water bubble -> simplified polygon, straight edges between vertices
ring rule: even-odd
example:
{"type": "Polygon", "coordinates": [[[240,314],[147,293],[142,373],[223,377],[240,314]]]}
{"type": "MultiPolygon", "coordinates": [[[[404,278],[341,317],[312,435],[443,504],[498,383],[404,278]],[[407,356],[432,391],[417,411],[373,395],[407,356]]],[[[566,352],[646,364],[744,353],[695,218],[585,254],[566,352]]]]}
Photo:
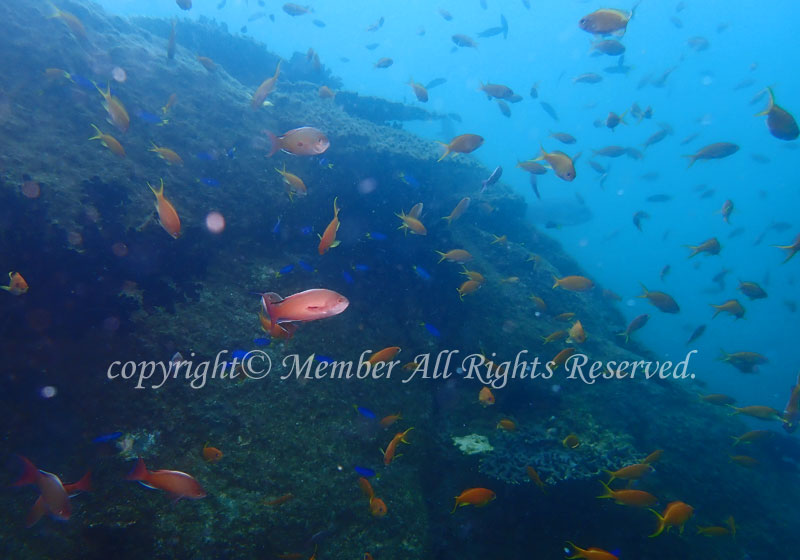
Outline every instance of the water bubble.
{"type": "Polygon", "coordinates": [[[360,181],[358,185],[358,190],[360,194],[368,194],[374,191],[377,187],[377,181],[373,178],[367,178],[360,181]]]}
{"type": "Polygon", "coordinates": [[[40,394],[42,398],[49,399],[54,397],[57,393],[57,389],[53,386],[45,386],[40,389],[40,394]]]}
{"type": "Polygon", "coordinates": [[[213,211],[208,214],[206,218],[206,226],[209,231],[213,233],[221,233],[225,228],[225,220],[223,216],[219,212],[213,211]]]}
{"type": "Polygon", "coordinates": [[[115,67],[112,71],[112,76],[114,80],[121,83],[126,81],[127,77],[125,70],[120,67],[115,67]]]}

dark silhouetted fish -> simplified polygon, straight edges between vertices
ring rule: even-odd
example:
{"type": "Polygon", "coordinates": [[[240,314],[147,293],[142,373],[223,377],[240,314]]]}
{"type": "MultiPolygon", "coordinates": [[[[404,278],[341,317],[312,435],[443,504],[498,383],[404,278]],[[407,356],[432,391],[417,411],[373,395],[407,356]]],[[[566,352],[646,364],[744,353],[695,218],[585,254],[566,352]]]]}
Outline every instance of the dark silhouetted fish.
{"type": "Polygon", "coordinates": [[[430,81],[425,87],[428,90],[432,89],[441,85],[442,85],[447,82],[447,78],[441,78],[441,77],[430,81]]]}
{"type": "Polygon", "coordinates": [[[559,118],[554,108],[548,103],[544,101],[541,101],[540,104],[543,110],[552,118],[556,121],[559,121],[559,118]]]}

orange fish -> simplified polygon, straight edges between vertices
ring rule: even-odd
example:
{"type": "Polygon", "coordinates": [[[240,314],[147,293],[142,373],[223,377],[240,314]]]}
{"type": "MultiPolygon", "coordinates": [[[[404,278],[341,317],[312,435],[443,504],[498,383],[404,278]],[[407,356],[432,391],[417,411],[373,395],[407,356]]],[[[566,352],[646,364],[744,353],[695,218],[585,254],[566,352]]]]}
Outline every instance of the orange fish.
{"type": "Polygon", "coordinates": [[[469,206],[471,199],[468,197],[463,197],[449,215],[442,218],[442,219],[447,220],[449,226],[450,225],[465,213],[469,206]]]}
{"type": "Polygon", "coordinates": [[[401,413],[395,413],[397,414],[388,415],[381,419],[379,422],[380,425],[385,428],[391,426],[397,421],[402,418],[401,413]]]}
{"type": "Polygon", "coordinates": [[[604,494],[596,497],[602,499],[609,498],[614,500],[616,504],[638,507],[650,507],[655,505],[658,501],[656,497],[646,491],[625,489],[621,490],[613,490],[605,483],[600,481],[604,488],[604,494]]]}
{"type": "Polygon", "coordinates": [[[80,19],[72,13],[61,10],[51,3],[49,4],[54,11],[52,15],[47,19],[60,19],[78,39],[86,39],[86,31],[80,19]]]}
{"type": "Polygon", "coordinates": [[[719,305],[709,304],[716,309],[716,310],[712,318],[715,318],[720,312],[726,312],[732,315],[737,319],[743,318],[745,313],[745,309],[737,300],[733,299],[734,300],[729,300],[719,305]]]}
{"type": "Polygon", "coordinates": [[[172,93],[169,97],[167,102],[162,108],[162,113],[166,115],[177,103],[178,97],[176,93],[172,93]]]}
{"type": "Polygon", "coordinates": [[[107,90],[104,92],[95,82],[95,86],[104,99],[103,105],[107,112],[109,117],[109,121],[124,133],[128,130],[130,123],[130,118],[122,102],[110,92],[110,85],[107,85],[107,90]]]}
{"type": "Polygon", "coordinates": [[[543,341],[543,344],[547,344],[553,342],[557,342],[566,339],[570,334],[565,330],[560,330],[550,334],[546,337],[541,337],[543,341]]]}
{"type": "Polygon", "coordinates": [[[568,358],[576,352],[575,348],[570,347],[562,350],[550,361],[554,364],[553,371],[557,369],[566,362],[568,358]]]}
{"type": "Polygon", "coordinates": [[[564,549],[565,554],[568,554],[567,559],[603,560],[619,560],[618,556],[604,550],[594,547],[586,549],[579,548],[570,541],[566,541],[567,546],[564,549]]]}
{"type": "Polygon", "coordinates": [[[327,86],[322,85],[318,91],[318,96],[323,99],[331,99],[335,97],[336,93],[327,86]]]}
{"type": "Polygon", "coordinates": [[[29,287],[26,281],[20,273],[12,271],[8,273],[9,279],[9,286],[0,286],[0,289],[7,291],[13,295],[23,295],[28,291],[29,287]]]}
{"type": "Polygon", "coordinates": [[[323,153],[330,147],[330,142],[323,132],[313,127],[300,127],[287,132],[282,136],[278,137],[270,131],[265,131],[271,142],[271,148],[266,157],[270,157],[280,150],[294,155],[311,156],[318,155],[323,153]]]}
{"type": "Polygon", "coordinates": [[[257,89],[251,100],[251,107],[255,110],[261,108],[267,96],[275,90],[276,85],[280,72],[281,60],[279,60],[273,76],[264,80],[257,89]]]}
{"type": "Polygon", "coordinates": [[[409,444],[405,437],[409,431],[413,429],[412,427],[405,430],[407,431],[397,433],[392,439],[386,449],[383,453],[384,457],[384,464],[388,466],[392,462],[395,457],[398,443],[404,443],[409,444]]]}
{"type": "Polygon", "coordinates": [[[554,282],[553,289],[558,287],[570,291],[581,292],[591,290],[594,286],[593,282],[588,278],[581,276],[567,276],[562,278],[561,279],[552,274],[554,282]]]}
{"type": "Polygon", "coordinates": [[[657,291],[648,291],[644,285],[640,283],[644,292],[637,297],[646,299],[661,311],[667,313],[679,313],[680,308],[676,301],[669,295],[663,292],[657,291]]]}
{"type": "Polygon", "coordinates": [[[88,140],[100,140],[102,145],[109,149],[114,154],[121,158],[125,158],[126,154],[124,149],[120,143],[111,135],[102,133],[96,125],[92,124],[91,125],[95,130],[97,134],[88,140]]]}
{"type": "Polygon", "coordinates": [[[419,219],[411,214],[405,214],[401,212],[400,214],[394,214],[401,219],[403,223],[401,225],[398,229],[404,229],[406,233],[410,231],[415,234],[422,235],[427,235],[427,231],[425,227],[419,219]]]}
{"type": "Polygon", "coordinates": [[[693,508],[684,502],[679,501],[675,501],[668,504],[664,511],[663,516],[654,510],[650,509],[658,518],[659,522],[656,532],[650,535],[651,538],[659,535],[666,529],[668,532],[671,527],[679,527],[679,532],[682,533],[684,525],[693,514],[693,508]]]}
{"type": "Polygon", "coordinates": [[[265,501],[264,504],[271,507],[281,505],[293,499],[294,497],[292,493],[287,493],[274,499],[269,501],[265,501]]]}
{"type": "Polygon", "coordinates": [[[284,298],[273,292],[262,293],[262,308],[273,324],[279,324],[289,322],[307,322],[334,316],[343,312],[349,305],[349,300],[337,292],[326,289],[310,289],[284,298]]]}
{"type": "Polygon", "coordinates": [[[444,153],[437,161],[442,161],[447,155],[452,153],[453,157],[457,153],[470,153],[480,147],[484,141],[483,137],[473,134],[464,134],[456,137],[448,144],[436,141],[447,148],[444,153]]]}
{"type": "Polygon", "coordinates": [[[478,290],[481,287],[482,283],[474,280],[465,280],[457,290],[459,294],[461,301],[465,295],[471,294],[478,290]]]}
{"type": "Polygon", "coordinates": [[[455,497],[455,504],[451,514],[455,512],[458,507],[469,505],[473,505],[476,507],[483,507],[496,498],[495,492],[485,488],[471,488],[463,491],[460,495],[455,497]]]}
{"type": "Polygon", "coordinates": [[[472,271],[464,267],[464,270],[460,273],[464,275],[469,279],[477,282],[481,284],[485,282],[485,277],[480,273],[476,271],[472,271]]]}
{"type": "Polygon", "coordinates": [[[566,322],[571,320],[577,315],[573,312],[564,312],[553,317],[554,320],[562,322],[566,322]]]}
{"type": "Polygon", "coordinates": [[[211,58],[203,56],[197,56],[197,59],[200,64],[204,66],[207,71],[212,72],[216,70],[216,64],[211,58]]]}
{"type": "Polygon", "coordinates": [[[371,514],[375,517],[382,517],[386,515],[388,510],[386,504],[382,499],[377,497],[370,498],[369,506],[371,514]]]}
{"type": "Polygon", "coordinates": [[[612,476],[608,481],[609,485],[614,479],[632,480],[636,480],[641,478],[645,475],[654,470],[654,468],[648,463],[641,463],[624,467],[612,472],[607,470],[605,472],[612,476]]]}
{"type": "Polygon", "coordinates": [[[160,223],[164,230],[176,239],[180,236],[181,229],[181,225],[179,217],[173,205],[165,198],[163,193],[164,189],[164,183],[162,178],[158,191],[148,182],[148,186],[156,197],[156,201],[155,208],[156,208],[160,223]]]}
{"type": "Polygon", "coordinates": [[[587,336],[583,327],[580,321],[578,320],[571,326],[568,332],[569,336],[566,340],[567,343],[572,343],[581,344],[587,340],[587,336]]]}
{"type": "Polygon", "coordinates": [[[696,246],[686,246],[693,251],[691,253],[688,258],[691,258],[701,253],[705,253],[709,255],[718,255],[722,247],[716,237],[712,238],[707,240],[696,246]]]}
{"type": "Polygon", "coordinates": [[[530,480],[539,487],[543,491],[545,491],[546,485],[541,479],[537,471],[531,466],[526,466],[526,471],[530,480]]]}
{"type": "Polygon", "coordinates": [[[192,499],[198,499],[206,497],[206,492],[196,479],[185,473],[178,471],[165,470],[151,471],[147,470],[143,459],[139,458],[135,467],[127,476],[127,480],[135,480],[150,488],[163,490],[167,492],[177,499],[185,498],[192,499]]]}
{"type": "Polygon", "coordinates": [[[492,392],[489,387],[483,386],[479,392],[479,403],[484,407],[496,404],[495,403],[495,398],[492,392]]]}
{"type": "Polygon", "coordinates": [[[509,419],[505,418],[500,420],[496,426],[496,429],[502,429],[508,431],[516,431],[517,426],[516,426],[515,422],[509,419]]]}
{"type": "Polygon", "coordinates": [[[441,257],[438,262],[440,263],[445,260],[450,262],[461,263],[469,262],[473,257],[468,251],[460,249],[454,249],[445,253],[438,251],[436,251],[441,257]]]}
{"type": "Polygon", "coordinates": [[[165,160],[168,164],[182,166],[184,162],[180,156],[176,152],[169,148],[157,146],[155,143],[151,142],[153,146],[149,151],[157,153],[157,154],[161,159],[165,160]]]}
{"type": "Polygon", "coordinates": [[[374,491],[368,479],[363,477],[359,477],[358,482],[359,486],[366,497],[370,500],[375,496],[374,491]]]}
{"type": "Polygon", "coordinates": [[[641,463],[651,464],[659,461],[664,451],[661,449],[657,449],[646,457],[641,463]]]}
{"type": "Polygon", "coordinates": [[[331,247],[335,247],[339,245],[339,241],[336,240],[336,234],[339,228],[340,224],[338,217],[339,208],[337,206],[338,196],[334,200],[334,216],[330,223],[329,223],[320,239],[318,250],[319,255],[325,254],[331,247]]]}
{"type": "Polygon", "coordinates": [[[555,151],[548,153],[544,148],[540,146],[541,152],[539,156],[533,161],[546,161],[551,167],[556,175],[563,180],[569,182],[573,181],[576,177],[576,173],[573,160],[566,154],[559,151],[555,151]]]}
{"type": "Polygon", "coordinates": [[[378,363],[389,362],[400,352],[401,348],[396,346],[394,347],[388,347],[374,353],[370,358],[367,363],[374,365],[378,363]]]}
{"type": "Polygon", "coordinates": [[[223,457],[223,453],[218,449],[214,447],[210,447],[206,442],[202,450],[202,456],[206,462],[217,462],[223,457]]]}
{"type": "Polygon", "coordinates": [[[68,499],[82,492],[89,491],[91,484],[91,471],[87,472],[81,480],[72,484],[62,484],[61,480],[54,474],[39,470],[25,457],[19,456],[24,468],[23,474],[12,486],[36,485],[41,493],[26,517],[26,527],[32,527],[45,515],[49,515],[55,519],[65,521],[71,517],[71,505],[68,499]]]}
{"type": "Polygon", "coordinates": [[[429,98],[427,89],[420,83],[413,82],[413,78],[411,78],[408,84],[411,86],[417,99],[421,102],[427,102],[429,98]]]}
{"type": "Polygon", "coordinates": [[[284,182],[287,186],[289,198],[293,201],[293,195],[296,194],[300,196],[307,196],[307,188],[303,181],[297,176],[286,171],[286,167],[284,163],[283,169],[274,168],[282,177],[284,182]]]}

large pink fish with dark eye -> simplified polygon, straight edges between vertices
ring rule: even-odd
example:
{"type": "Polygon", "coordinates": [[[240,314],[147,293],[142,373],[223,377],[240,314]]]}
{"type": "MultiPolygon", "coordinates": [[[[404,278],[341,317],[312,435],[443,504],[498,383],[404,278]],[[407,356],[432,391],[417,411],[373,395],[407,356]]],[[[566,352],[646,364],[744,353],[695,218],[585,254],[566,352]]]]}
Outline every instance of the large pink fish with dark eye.
{"type": "Polygon", "coordinates": [[[334,291],[326,289],[311,289],[283,298],[274,292],[262,293],[262,307],[271,320],[273,325],[288,322],[306,322],[334,316],[343,312],[349,305],[348,299],[334,291]]]}
{"type": "Polygon", "coordinates": [[[268,130],[264,131],[270,139],[271,145],[270,150],[266,157],[271,157],[279,150],[296,155],[307,156],[312,156],[324,153],[330,145],[330,142],[323,132],[313,127],[302,127],[288,131],[284,135],[279,137],[268,130]]]}

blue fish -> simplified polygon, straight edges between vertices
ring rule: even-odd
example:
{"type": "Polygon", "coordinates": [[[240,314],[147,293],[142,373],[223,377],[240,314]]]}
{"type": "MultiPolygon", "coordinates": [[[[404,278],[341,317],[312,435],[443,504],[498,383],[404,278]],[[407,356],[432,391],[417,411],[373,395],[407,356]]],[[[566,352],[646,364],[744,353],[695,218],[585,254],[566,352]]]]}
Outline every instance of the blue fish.
{"type": "Polygon", "coordinates": [[[311,226],[305,226],[301,228],[301,233],[304,235],[311,235],[313,230],[311,226]]]}
{"type": "Polygon", "coordinates": [[[356,264],[352,267],[354,271],[365,272],[369,270],[369,267],[366,265],[360,264],[356,264]]]}
{"type": "Polygon", "coordinates": [[[366,235],[367,238],[373,240],[379,241],[383,241],[387,240],[387,236],[385,234],[378,232],[368,232],[366,235]]]}
{"type": "Polygon", "coordinates": [[[299,260],[297,264],[304,270],[308,272],[313,272],[314,270],[312,266],[305,262],[301,260],[299,260]]]}
{"type": "Polygon", "coordinates": [[[276,274],[276,277],[280,277],[291,272],[294,268],[294,264],[289,264],[280,269],[276,274]]]}
{"type": "Polygon", "coordinates": [[[422,324],[431,335],[437,338],[441,336],[440,332],[437,328],[430,324],[426,323],[422,323],[422,324]]]}
{"type": "Polygon", "coordinates": [[[357,473],[366,478],[370,478],[376,475],[375,471],[369,468],[358,466],[354,466],[354,469],[357,473]]]}
{"type": "Polygon", "coordinates": [[[347,284],[352,284],[354,281],[353,277],[346,271],[342,271],[342,275],[347,284]]]}
{"type": "Polygon", "coordinates": [[[213,178],[207,177],[203,177],[199,179],[199,181],[208,186],[215,187],[219,187],[221,183],[217,180],[213,178]]]}
{"type": "Polygon", "coordinates": [[[281,217],[279,217],[272,229],[271,231],[273,235],[278,235],[280,231],[281,219],[281,217]]]}
{"type": "Polygon", "coordinates": [[[213,161],[217,159],[217,155],[215,153],[208,151],[204,151],[206,152],[200,152],[196,154],[196,158],[205,161],[213,161]]]}
{"type": "Polygon", "coordinates": [[[357,412],[363,416],[369,419],[375,419],[377,418],[376,414],[367,408],[355,405],[353,405],[357,412]]]}
{"type": "Polygon", "coordinates": [[[269,345],[271,341],[270,338],[258,337],[259,338],[254,338],[253,343],[257,346],[264,346],[269,345]]]}
{"type": "Polygon", "coordinates": [[[162,122],[162,118],[157,115],[142,110],[138,110],[133,114],[137,117],[147,123],[152,124],[159,124],[162,122]]]}
{"type": "Polygon", "coordinates": [[[241,360],[246,357],[249,353],[245,350],[239,349],[232,351],[232,356],[234,359],[241,360]]]}
{"type": "Polygon", "coordinates": [[[112,433],[101,435],[91,440],[95,443],[106,443],[117,439],[123,435],[123,432],[116,431],[112,433]]]}
{"type": "Polygon", "coordinates": [[[430,274],[424,269],[421,267],[415,265],[413,268],[414,271],[421,279],[426,280],[430,280],[431,278],[430,274]]]}
{"type": "Polygon", "coordinates": [[[334,361],[333,359],[327,356],[316,354],[315,355],[315,359],[322,363],[333,363],[334,361]]]}
{"type": "Polygon", "coordinates": [[[419,188],[420,184],[418,180],[410,174],[404,172],[400,172],[399,176],[402,181],[408,185],[414,188],[419,188]]]}

